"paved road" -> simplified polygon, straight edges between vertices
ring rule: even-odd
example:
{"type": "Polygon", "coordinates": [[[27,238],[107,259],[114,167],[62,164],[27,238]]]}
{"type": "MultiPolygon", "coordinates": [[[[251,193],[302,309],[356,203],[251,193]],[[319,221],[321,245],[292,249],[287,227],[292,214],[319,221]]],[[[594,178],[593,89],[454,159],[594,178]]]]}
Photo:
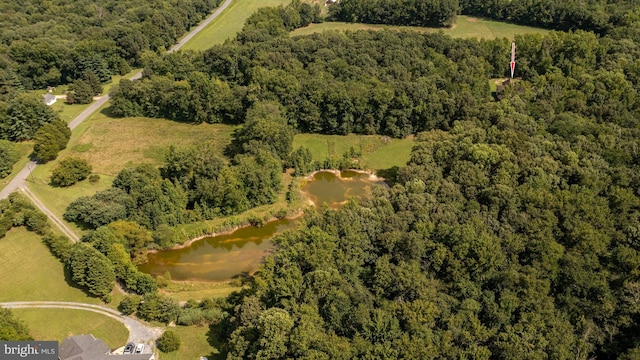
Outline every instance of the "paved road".
{"type": "MultiPolygon", "coordinates": [[[[77,235],[62,221],[53,214],[43,203],[39,201],[35,195],[28,190],[26,184],[27,178],[33,169],[37,166],[37,162],[31,161],[0,191],[0,199],[5,199],[13,192],[19,189],[25,189],[27,195],[42,212],[46,214],[53,223],[74,242],[78,239],[77,235]]],[[[232,0],[226,0],[218,8],[201,23],[176,44],[168,50],[169,53],[176,51],[203,29],[226,9],[231,4],[232,0]]],[[[73,130],[87,118],[95,112],[109,100],[109,95],[107,94],[99,98],[75,118],[68,124],[69,128],[73,130]]],[[[142,70],[132,76],[130,80],[136,80],[142,77],[142,70]]]]}
{"type": "Polygon", "coordinates": [[[160,328],[152,327],[136,319],[122,314],[116,310],[103,306],[83,303],[71,302],[35,301],[27,302],[1,302],[0,307],[7,308],[58,308],[82,310],[95,312],[112,318],[124,324],[129,331],[128,342],[139,343],[144,343],[150,345],[154,345],[156,339],[161,335],[163,330],[160,328]]]}
{"type": "Polygon", "coordinates": [[[0,199],[4,199],[8,197],[10,193],[14,192],[19,188],[24,186],[31,169],[35,168],[36,164],[36,161],[31,161],[16,175],[12,181],[7,184],[0,192],[0,199]]]}

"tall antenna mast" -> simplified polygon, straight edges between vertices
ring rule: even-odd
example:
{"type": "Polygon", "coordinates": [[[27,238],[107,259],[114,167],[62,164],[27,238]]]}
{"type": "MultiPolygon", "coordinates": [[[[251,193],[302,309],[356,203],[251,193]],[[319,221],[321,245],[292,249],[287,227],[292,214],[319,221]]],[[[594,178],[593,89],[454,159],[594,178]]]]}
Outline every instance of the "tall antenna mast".
{"type": "Polygon", "coordinates": [[[512,43],[511,52],[511,61],[510,63],[511,77],[513,80],[515,68],[515,42],[512,43]]]}

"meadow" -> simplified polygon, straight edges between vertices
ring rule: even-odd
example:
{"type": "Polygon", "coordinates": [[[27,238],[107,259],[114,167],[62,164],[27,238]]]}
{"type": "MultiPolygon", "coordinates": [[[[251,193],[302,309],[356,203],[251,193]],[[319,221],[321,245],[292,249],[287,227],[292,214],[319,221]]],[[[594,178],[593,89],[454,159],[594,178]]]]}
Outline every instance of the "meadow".
{"type": "Polygon", "coordinates": [[[353,134],[344,136],[338,135],[299,134],[294,137],[293,149],[303,146],[309,149],[314,159],[321,161],[327,158],[340,158],[352,148],[361,154],[358,158],[359,164],[361,168],[371,170],[382,170],[391,168],[395,166],[404,166],[409,159],[411,150],[413,145],[413,135],[403,139],[393,139],[385,136],[375,135],[357,135],[353,134]]]}
{"type": "Polygon", "coordinates": [[[513,39],[515,35],[519,35],[537,33],[546,33],[548,30],[537,28],[472,17],[460,15],[456,18],[454,25],[450,28],[435,28],[404,26],[398,26],[336,22],[325,22],[317,24],[312,24],[306,27],[295,30],[291,32],[291,36],[306,35],[330,30],[341,31],[372,30],[405,30],[416,31],[425,33],[429,32],[441,32],[450,36],[460,38],[477,38],[492,39],[502,37],[513,39]]]}

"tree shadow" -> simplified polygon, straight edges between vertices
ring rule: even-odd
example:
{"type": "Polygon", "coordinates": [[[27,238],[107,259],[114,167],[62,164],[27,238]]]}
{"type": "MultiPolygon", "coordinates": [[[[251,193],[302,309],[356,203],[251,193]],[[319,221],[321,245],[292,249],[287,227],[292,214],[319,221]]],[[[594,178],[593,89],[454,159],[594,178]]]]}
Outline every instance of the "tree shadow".
{"type": "Polygon", "coordinates": [[[207,333],[207,340],[209,344],[217,350],[217,352],[213,352],[209,355],[207,357],[208,360],[222,360],[226,359],[228,351],[227,347],[219,340],[224,337],[225,333],[225,329],[228,325],[224,319],[222,322],[215,324],[211,324],[207,333]]]}
{"type": "Polygon", "coordinates": [[[100,114],[110,118],[119,118],[119,116],[114,115],[113,112],[113,105],[110,105],[110,106],[102,108],[100,111],[100,114]]]}
{"type": "Polygon", "coordinates": [[[87,289],[87,288],[80,286],[73,281],[71,271],[65,263],[63,269],[65,282],[71,287],[83,291],[86,295],[90,297],[95,298],[96,296],[89,293],[87,289]]]}
{"type": "Polygon", "coordinates": [[[70,222],[74,224],[82,230],[85,231],[91,231],[96,229],[97,228],[93,225],[83,221],[79,220],[75,220],[71,221],[66,219],[63,220],[70,222]]]}
{"type": "Polygon", "coordinates": [[[382,169],[376,170],[376,174],[381,177],[385,179],[385,183],[390,187],[393,187],[397,182],[397,175],[399,168],[398,166],[393,166],[393,167],[386,169],[382,169]]]}

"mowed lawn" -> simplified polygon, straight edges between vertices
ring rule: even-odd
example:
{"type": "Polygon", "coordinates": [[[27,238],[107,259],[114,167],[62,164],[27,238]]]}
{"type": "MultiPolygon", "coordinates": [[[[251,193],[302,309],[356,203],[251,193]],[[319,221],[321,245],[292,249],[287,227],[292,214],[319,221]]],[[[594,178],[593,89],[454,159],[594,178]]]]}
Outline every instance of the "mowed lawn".
{"type": "Polygon", "coordinates": [[[11,309],[16,317],[22,320],[27,324],[30,334],[34,339],[41,340],[56,340],[61,343],[66,337],[76,335],[87,334],[91,334],[105,342],[111,349],[115,349],[125,345],[128,338],[129,332],[124,325],[116,320],[104,315],[88,311],[69,309],[11,309]]]}
{"type": "Polygon", "coordinates": [[[360,164],[364,169],[377,170],[382,170],[391,168],[394,166],[403,167],[409,159],[411,150],[414,144],[412,136],[402,139],[393,139],[388,137],[377,135],[348,135],[344,136],[336,135],[304,134],[299,134],[294,137],[293,149],[295,149],[301,146],[307,147],[312,153],[314,160],[322,160],[329,157],[337,158],[341,158],[345,152],[349,152],[352,147],[361,153],[360,160],[360,164]]]}
{"type": "Polygon", "coordinates": [[[170,328],[170,329],[176,332],[180,338],[181,342],[180,348],[176,351],[169,353],[160,353],[160,359],[165,360],[199,359],[204,356],[211,360],[218,359],[222,359],[218,350],[209,344],[207,340],[209,330],[209,326],[191,326],[187,327],[183,326],[178,326],[170,328]]]}
{"type": "Polygon", "coordinates": [[[28,231],[23,227],[11,229],[6,236],[0,239],[0,302],[15,301],[71,301],[98,304],[102,302],[98,299],[87,296],[82,290],[70,286],[65,279],[64,265],[50,253],[47,247],[43,244],[39,235],[28,231]]]}
{"type": "Polygon", "coordinates": [[[380,30],[384,29],[399,30],[409,30],[423,32],[436,32],[441,31],[445,34],[455,37],[462,38],[478,38],[491,39],[503,37],[513,39],[515,35],[519,35],[537,33],[545,33],[549,30],[512,24],[508,23],[472,17],[460,15],[456,19],[455,24],[450,28],[437,28],[381,25],[356,23],[332,22],[327,22],[316,24],[312,24],[306,27],[294,30],[290,35],[304,35],[331,30],[345,31],[366,30],[380,30]]]}
{"type": "Polygon", "coordinates": [[[273,6],[286,5],[290,3],[290,0],[233,0],[230,6],[204,29],[182,47],[183,50],[206,50],[214,45],[221,44],[226,40],[235,36],[243,27],[247,18],[259,8],[273,6]]]}

